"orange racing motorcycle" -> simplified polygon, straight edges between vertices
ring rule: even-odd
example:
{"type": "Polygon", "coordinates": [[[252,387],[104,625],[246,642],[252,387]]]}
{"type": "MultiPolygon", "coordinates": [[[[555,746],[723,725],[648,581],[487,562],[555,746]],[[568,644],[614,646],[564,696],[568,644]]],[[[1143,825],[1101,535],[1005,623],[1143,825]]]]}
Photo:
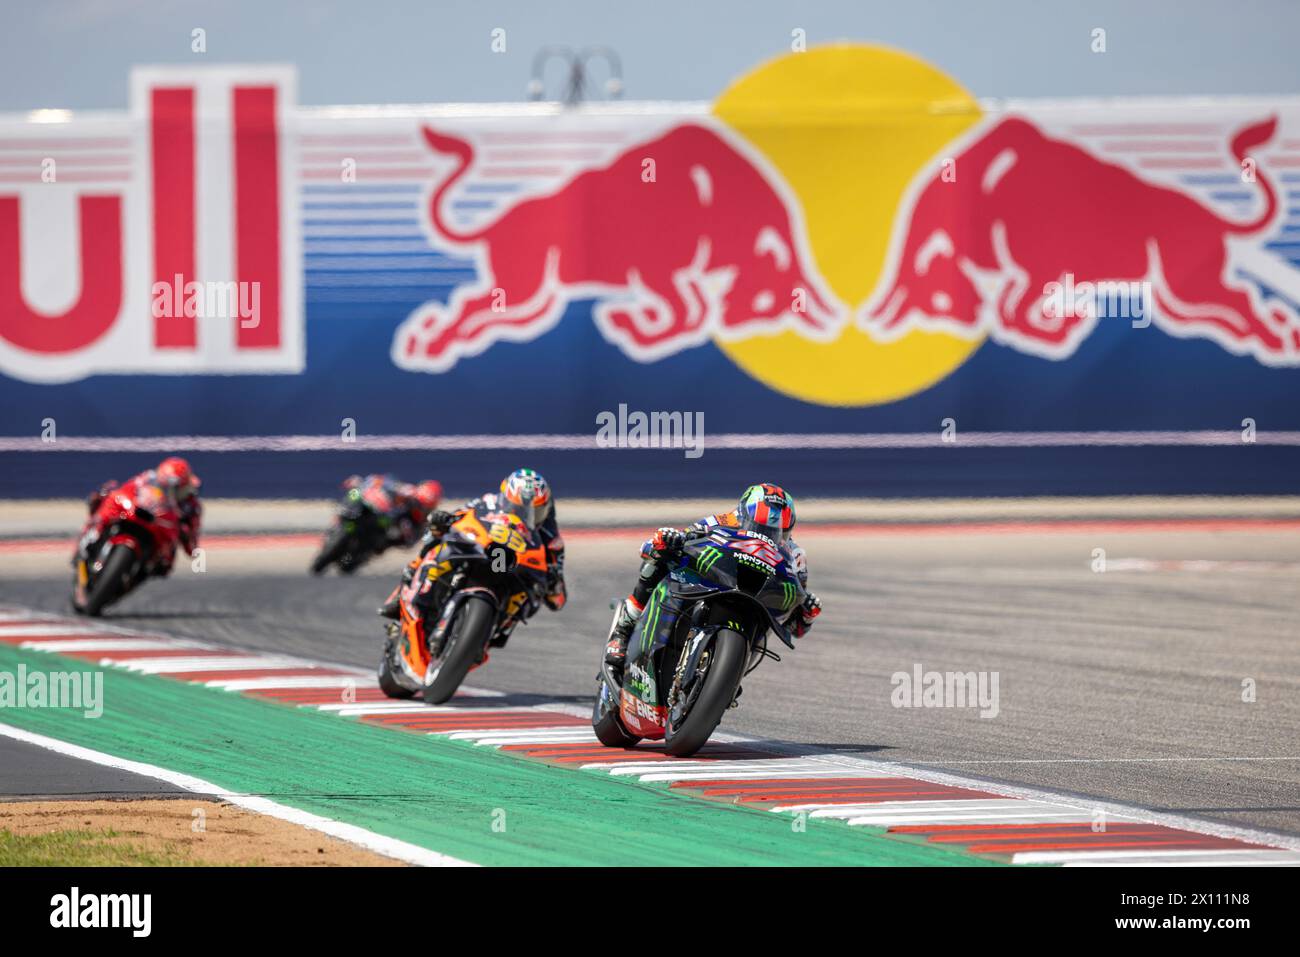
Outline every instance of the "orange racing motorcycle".
{"type": "Polygon", "coordinates": [[[442,704],[452,697],[469,671],[487,661],[490,648],[503,647],[515,627],[537,611],[545,591],[548,567],[546,550],[532,530],[517,515],[480,506],[460,513],[436,547],[429,551],[399,595],[399,621],[390,623],[378,674],[380,688],[391,698],[412,698],[420,694],[427,703],[442,704]]]}

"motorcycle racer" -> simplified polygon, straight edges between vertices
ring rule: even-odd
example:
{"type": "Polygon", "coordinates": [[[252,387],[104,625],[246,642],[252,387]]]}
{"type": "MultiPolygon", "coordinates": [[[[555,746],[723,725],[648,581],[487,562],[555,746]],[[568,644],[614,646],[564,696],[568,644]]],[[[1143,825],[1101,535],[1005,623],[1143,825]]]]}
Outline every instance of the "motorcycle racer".
{"type": "Polygon", "coordinates": [[[434,480],[425,480],[417,484],[406,482],[386,474],[373,474],[365,476],[352,475],[342,483],[345,491],[357,488],[372,488],[381,491],[391,504],[386,514],[390,521],[388,528],[388,546],[408,547],[416,542],[429,514],[435,511],[442,498],[441,484],[434,480]]]}
{"type": "MultiPolygon", "coordinates": [[[[607,641],[605,661],[614,668],[621,669],[625,663],[628,640],[652,593],[669,571],[671,562],[687,539],[707,534],[710,529],[719,526],[737,528],[761,535],[776,543],[802,584],[806,587],[808,574],[805,551],[789,537],[795,523],[794,500],[783,488],[771,484],[750,485],[742,494],[738,506],[730,512],[706,516],[684,530],[672,527],[659,528],[641,548],[642,565],[638,581],[630,594],[620,604],[607,641]]],[[[797,638],[806,634],[821,611],[821,600],[809,590],[806,600],[792,611],[785,623],[797,638]]],[[[658,627],[669,627],[676,616],[676,610],[665,606],[661,611],[658,627]]]]}
{"type": "Polygon", "coordinates": [[[515,514],[537,535],[547,554],[548,566],[545,604],[555,612],[566,604],[567,594],[563,571],[564,559],[564,543],[557,524],[554,504],[547,481],[533,469],[521,468],[514,471],[503,479],[498,490],[472,499],[456,511],[432,510],[427,517],[427,530],[421,539],[419,553],[404,569],[402,580],[379,610],[379,616],[396,620],[399,616],[399,596],[402,588],[408,584],[423,558],[439,543],[446,532],[465,512],[481,508],[515,514]]]}
{"type": "Polygon", "coordinates": [[[183,457],[167,457],[154,469],[145,471],[120,484],[113,480],[106,482],[87,497],[88,512],[93,517],[108,494],[118,492],[134,499],[147,490],[154,490],[174,505],[178,516],[176,540],[172,541],[170,547],[157,552],[150,570],[151,574],[162,577],[170,573],[174,562],[177,541],[188,555],[192,555],[198,546],[202,515],[202,507],[198,492],[201,482],[183,457]]]}

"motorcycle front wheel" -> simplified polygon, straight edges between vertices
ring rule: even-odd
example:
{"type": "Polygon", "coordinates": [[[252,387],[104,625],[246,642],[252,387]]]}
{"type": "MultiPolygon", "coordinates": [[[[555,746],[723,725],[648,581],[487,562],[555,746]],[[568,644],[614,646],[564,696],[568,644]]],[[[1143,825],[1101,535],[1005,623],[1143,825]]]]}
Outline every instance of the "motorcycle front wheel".
{"type": "Polygon", "coordinates": [[[702,678],[698,678],[702,685],[686,713],[675,719],[670,711],[665,737],[665,750],[670,754],[681,757],[693,755],[706,743],[735,697],[748,657],[748,643],[742,635],[729,629],[720,629],[714,637],[706,670],[702,678]]]}
{"type": "Polygon", "coordinates": [[[424,700],[430,704],[443,704],[452,697],[475,662],[479,659],[491,636],[496,622],[496,609],[486,598],[470,596],[459,608],[441,657],[424,688],[424,700]]]}
{"type": "Polygon", "coordinates": [[[88,589],[84,612],[87,616],[94,617],[99,616],[103,608],[124,595],[127,590],[127,582],[136,558],[131,549],[124,546],[120,546],[111,549],[102,569],[88,589]]]}

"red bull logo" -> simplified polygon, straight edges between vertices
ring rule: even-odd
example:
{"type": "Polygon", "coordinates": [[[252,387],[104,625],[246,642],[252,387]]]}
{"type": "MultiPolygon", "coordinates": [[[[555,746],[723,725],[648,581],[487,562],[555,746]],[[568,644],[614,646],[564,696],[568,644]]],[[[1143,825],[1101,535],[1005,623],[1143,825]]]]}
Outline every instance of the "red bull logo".
{"type": "Polygon", "coordinates": [[[1269,171],[1254,158],[1278,137],[1276,116],[1241,127],[1222,146],[1242,176],[1243,191],[1257,193],[1258,212],[1246,219],[1230,219],[1180,190],[1146,180],[1124,166],[1046,134],[1025,119],[1012,116],[980,128],[943,170],[923,178],[902,214],[888,283],[861,316],[864,328],[886,340],[911,328],[934,328],[965,336],[988,336],[1015,349],[1057,359],[1070,356],[1100,318],[1097,307],[1060,309],[1061,283],[1087,282],[1094,293],[1098,287],[1141,284],[1153,300],[1140,305],[1164,333],[1210,338],[1228,350],[1272,365],[1300,362],[1300,322],[1293,307],[1279,297],[1266,298],[1262,284],[1245,279],[1255,269],[1276,273],[1278,267],[1259,251],[1259,241],[1277,230],[1281,204],[1269,171]]]}
{"type": "Polygon", "coordinates": [[[471,231],[456,229],[443,214],[447,196],[473,166],[474,146],[466,140],[428,128],[423,133],[432,150],[454,158],[454,167],[432,193],[428,207],[434,242],[473,250],[481,280],[476,287],[457,290],[448,307],[430,306],[413,315],[395,339],[393,358],[402,367],[440,371],[500,339],[527,340],[554,326],[574,299],[598,299],[593,316],[603,336],[634,358],[648,362],[715,338],[789,329],[823,340],[834,334],[845,315],[812,266],[798,205],[753,150],[714,126],[688,122],[627,148],[602,167],[580,173],[551,193],[522,201],[492,223],[471,231]]]}
{"type": "Polygon", "coordinates": [[[789,397],[829,406],[861,407],[896,402],[939,383],[987,345],[1057,362],[1074,356],[1105,322],[1132,322],[1125,335],[1198,339],[1265,366],[1300,366],[1300,112],[1290,100],[1204,102],[1018,103],[992,112],[933,65],[901,51],[845,43],[778,57],[735,82],[710,105],[559,109],[298,110],[290,71],[249,67],[138,71],[129,114],[44,124],[41,117],[0,118],[0,372],[29,381],[61,381],[99,373],[298,373],[305,363],[305,302],[389,303],[402,320],[382,333],[388,358],[400,369],[442,374],[502,343],[532,343],[564,321],[591,322],[595,334],[634,361],[654,364],[689,349],[715,348],[752,378],[789,397]],[[189,307],[191,281],[254,286],[259,317],[189,307]],[[364,267],[373,291],[329,299],[364,267]],[[161,311],[152,292],[160,281],[173,287],[161,311]],[[1126,309],[1097,308],[1119,292],[1126,309]],[[57,163],[57,176],[41,179],[45,158],[57,163]]]}
{"type": "Polygon", "coordinates": [[[1296,161],[1280,155],[1282,119],[1271,108],[1172,122],[1167,115],[1099,115],[1094,108],[986,117],[978,103],[948,78],[907,54],[858,45],[791,54],[755,71],[720,97],[711,121],[674,124],[470,232],[451,227],[442,211],[448,197],[474,173],[474,143],[434,128],[424,132],[431,149],[452,161],[429,195],[430,242],[473,251],[480,282],[413,314],[393,342],[393,360],[406,368],[440,371],[500,340],[526,341],[553,328],[573,300],[595,298],[594,320],[602,335],[633,359],[649,362],[712,341],[751,375],[790,395],[826,404],[864,405],[904,398],[947,376],[986,340],[1045,359],[1066,360],[1103,320],[1130,315],[1170,336],[1203,338],[1272,366],[1300,363],[1300,326],[1295,307],[1300,271],[1267,244],[1284,228],[1285,210],[1271,168],[1296,161]],[[643,176],[647,163],[665,171],[658,181],[643,176]],[[1122,309],[1097,308],[1120,293],[1122,309]]]}

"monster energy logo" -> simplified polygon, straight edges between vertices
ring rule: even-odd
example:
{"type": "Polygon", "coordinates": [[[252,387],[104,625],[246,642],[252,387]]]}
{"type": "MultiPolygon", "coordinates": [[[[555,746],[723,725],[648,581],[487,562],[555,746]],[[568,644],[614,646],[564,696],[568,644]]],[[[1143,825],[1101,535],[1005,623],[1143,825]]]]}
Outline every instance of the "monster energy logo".
{"type": "Polygon", "coordinates": [[[705,574],[714,566],[723,553],[721,549],[710,546],[700,552],[696,558],[696,566],[700,573],[705,574]]]}
{"type": "Polygon", "coordinates": [[[666,588],[662,581],[651,595],[643,616],[641,635],[641,650],[642,654],[646,653],[650,647],[659,624],[659,620],[662,601],[666,588]]]}
{"type": "Polygon", "coordinates": [[[787,581],[783,583],[784,597],[782,606],[783,610],[788,610],[793,606],[796,596],[796,590],[793,583],[787,581]]]}
{"type": "Polygon", "coordinates": [[[746,566],[762,572],[766,575],[770,576],[773,572],[773,567],[760,559],[741,553],[735,553],[734,557],[746,566]]]}

